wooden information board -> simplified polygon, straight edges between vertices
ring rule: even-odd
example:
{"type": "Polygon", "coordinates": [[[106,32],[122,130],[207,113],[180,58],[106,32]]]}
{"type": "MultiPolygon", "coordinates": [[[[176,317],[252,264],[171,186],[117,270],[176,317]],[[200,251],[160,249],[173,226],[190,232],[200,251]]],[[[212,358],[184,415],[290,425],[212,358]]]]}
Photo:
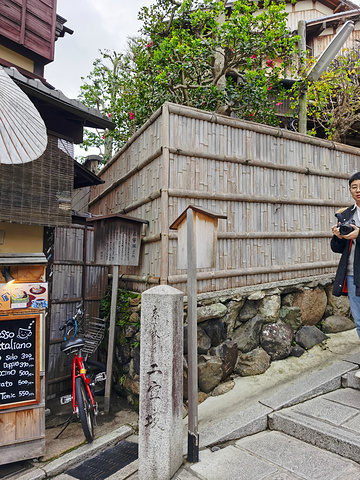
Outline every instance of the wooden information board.
{"type": "Polygon", "coordinates": [[[146,220],[126,216],[122,214],[113,214],[111,215],[87,218],[87,222],[94,223],[94,240],[96,251],[96,263],[103,265],[139,266],[139,262],[142,224],[150,223],[146,220]]]}
{"type": "Polygon", "coordinates": [[[17,316],[8,316],[0,317],[0,409],[15,407],[37,403],[40,401],[40,390],[39,386],[40,378],[40,315],[35,315],[17,316]]]}

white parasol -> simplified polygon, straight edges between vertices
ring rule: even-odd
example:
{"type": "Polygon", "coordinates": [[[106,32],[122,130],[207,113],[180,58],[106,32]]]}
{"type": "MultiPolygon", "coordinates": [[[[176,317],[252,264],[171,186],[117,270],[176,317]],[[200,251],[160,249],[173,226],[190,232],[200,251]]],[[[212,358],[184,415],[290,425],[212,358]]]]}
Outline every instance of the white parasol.
{"type": "Polygon", "coordinates": [[[30,162],[40,157],[45,151],[47,144],[47,138],[46,127],[38,111],[28,97],[15,83],[9,76],[1,66],[0,68],[0,164],[20,164],[30,162]]]}

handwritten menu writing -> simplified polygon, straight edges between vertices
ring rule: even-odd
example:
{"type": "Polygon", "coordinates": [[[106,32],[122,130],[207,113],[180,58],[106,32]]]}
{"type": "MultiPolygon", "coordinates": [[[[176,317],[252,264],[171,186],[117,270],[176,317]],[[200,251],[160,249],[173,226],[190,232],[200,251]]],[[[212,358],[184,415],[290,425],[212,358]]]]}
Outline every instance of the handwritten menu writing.
{"type": "Polygon", "coordinates": [[[29,317],[23,318],[13,318],[0,321],[0,408],[9,404],[21,402],[36,401],[36,346],[36,317],[29,317]]]}

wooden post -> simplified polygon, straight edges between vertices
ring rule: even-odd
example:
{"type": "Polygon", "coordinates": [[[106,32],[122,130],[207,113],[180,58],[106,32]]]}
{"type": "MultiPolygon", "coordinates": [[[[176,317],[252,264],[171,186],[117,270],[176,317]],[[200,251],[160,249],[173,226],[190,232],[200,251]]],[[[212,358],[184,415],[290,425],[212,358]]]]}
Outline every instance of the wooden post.
{"type": "Polygon", "coordinates": [[[193,210],[190,207],[187,211],[187,272],[188,276],[187,283],[188,305],[188,403],[189,407],[188,414],[188,461],[194,463],[199,461],[199,445],[198,422],[198,376],[197,353],[197,301],[196,272],[197,268],[196,251],[196,239],[193,210]]]}
{"type": "MultiPolygon", "coordinates": [[[[305,79],[300,87],[299,102],[299,124],[298,129],[299,133],[306,134],[307,132],[307,82],[305,79]]],[[[300,37],[299,46],[300,60],[305,56],[306,52],[306,24],[305,20],[300,20],[298,23],[298,33],[300,37]]]]}
{"type": "Polygon", "coordinates": [[[110,321],[108,345],[108,356],[107,361],[104,406],[104,412],[108,414],[110,406],[110,398],[114,347],[116,318],[118,284],[119,282],[119,265],[126,265],[136,266],[139,265],[141,224],[148,224],[148,221],[124,215],[120,213],[89,218],[87,221],[94,224],[94,241],[96,248],[96,263],[103,265],[113,266],[112,297],[111,302],[110,321]]]}
{"type": "Polygon", "coordinates": [[[112,292],[111,304],[110,323],[109,331],[108,350],[106,373],[105,393],[104,400],[104,412],[108,414],[110,407],[110,399],[112,379],[113,354],[114,350],[115,329],[116,321],[117,295],[118,290],[119,272],[119,266],[114,264],[113,269],[112,292]]]}
{"type": "Polygon", "coordinates": [[[227,218],[227,216],[208,211],[196,206],[188,206],[186,210],[171,224],[170,229],[178,230],[178,269],[187,268],[188,325],[188,403],[189,407],[188,414],[188,461],[194,463],[199,461],[198,407],[198,373],[197,350],[197,268],[214,268],[216,264],[216,250],[218,218],[227,218]],[[197,239],[198,229],[200,233],[197,239]],[[199,239],[199,245],[196,244],[199,239]]]}

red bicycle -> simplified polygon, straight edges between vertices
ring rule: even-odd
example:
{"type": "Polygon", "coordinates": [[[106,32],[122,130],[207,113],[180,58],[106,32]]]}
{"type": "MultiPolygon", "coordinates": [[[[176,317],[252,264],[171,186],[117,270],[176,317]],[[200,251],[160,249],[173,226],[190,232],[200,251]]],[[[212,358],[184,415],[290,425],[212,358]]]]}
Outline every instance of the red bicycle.
{"type": "MultiPolygon", "coordinates": [[[[81,304],[79,304],[75,315],[66,322],[59,330],[64,332],[64,340],[61,346],[61,351],[68,355],[73,353],[72,370],[72,394],[63,396],[60,400],[61,404],[65,404],[72,401],[73,411],[73,415],[80,419],[86,440],[90,443],[94,440],[94,427],[96,424],[96,417],[98,413],[98,406],[93,397],[104,393],[106,376],[104,364],[88,359],[89,355],[94,352],[100,343],[104,336],[105,324],[103,319],[94,319],[88,323],[87,333],[80,337],[77,337],[78,327],[83,324],[84,318],[84,311],[81,304]],[[68,337],[72,334],[71,338],[68,337]]],[[[58,436],[60,435],[72,420],[71,416],[69,420],[58,436]]]]}

